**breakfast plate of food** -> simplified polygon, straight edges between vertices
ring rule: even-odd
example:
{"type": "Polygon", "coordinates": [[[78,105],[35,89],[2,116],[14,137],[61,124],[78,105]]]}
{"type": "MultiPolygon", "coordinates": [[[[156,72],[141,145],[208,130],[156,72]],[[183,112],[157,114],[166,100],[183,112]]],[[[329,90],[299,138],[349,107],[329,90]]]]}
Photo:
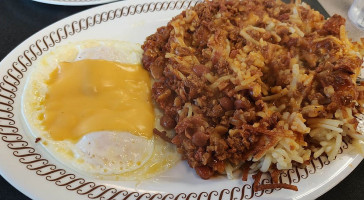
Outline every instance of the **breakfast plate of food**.
{"type": "Polygon", "coordinates": [[[0,135],[1,175],[19,190],[34,199],[115,199],[142,200],[173,199],[177,200],[252,199],[313,199],[326,192],[347,176],[361,162],[364,151],[364,122],[363,113],[364,86],[359,80],[364,52],[362,40],[353,41],[347,37],[344,18],[336,14],[327,19],[308,5],[299,1],[288,4],[275,0],[215,1],[185,0],[181,1],[156,1],[138,0],[118,2],[97,7],[66,18],[36,33],[13,50],[0,64],[0,135]]]}

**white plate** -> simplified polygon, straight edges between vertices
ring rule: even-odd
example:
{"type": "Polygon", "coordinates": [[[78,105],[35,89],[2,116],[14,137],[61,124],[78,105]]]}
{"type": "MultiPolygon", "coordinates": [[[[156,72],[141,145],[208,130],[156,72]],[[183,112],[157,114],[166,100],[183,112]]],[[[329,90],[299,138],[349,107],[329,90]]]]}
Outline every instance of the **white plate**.
{"type": "MultiPolygon", "coordinates": [[[[58,22],[38,32],[14,49],[0,64],[0,157],[1,161],[0,168],[1,175],[18,189],[33,199],[101,199],[156,200],[173,199],[178,200],[253,199],[314,199],[330,189],[347,176],[361,161],[362,157],[355,154],[351,154],[347,144],[343,144],[339,154],[335,161],[331,163],[323,156],[312,161],[306,169],[293,169],[280,175],[281,182],[296,184],[300,188],[298,192],[287,190],[280,190],[260,192],[252,192],[252,186],[253,181],[250,175],[248,182],[242,182],[240,178],[229,180],[222,176],[207,181],[198,178],[185,162],[181,162],[170,170],[158,177],[138,183],[130,181],[110,181],[98,180],[83,176],[61,163],[36,143],[22,122],[20,101],[25,82],[34,63],[56,46],[62,45],[72,41],[78,41],[90,39],[115,39],[143,43],[146,37],[155,32],[157,28],[165,24],[173,17],[189,6],[194,5],[196,1],[170,2],[163,2],[151,3],[147,0],[133,0],[114,3],[91,9],[72,16],[58,22]]],[[[267,183],[269,179],[265,177],[262,182],[267,183]]]]}
{"type": "Polygon", "coordinates": [[[43,3],[56,5],[71,6],[81,6],[94,5],[107,3],[115,1],[118,1],[116,0],[32,0],[35,1],[43,3]]]}

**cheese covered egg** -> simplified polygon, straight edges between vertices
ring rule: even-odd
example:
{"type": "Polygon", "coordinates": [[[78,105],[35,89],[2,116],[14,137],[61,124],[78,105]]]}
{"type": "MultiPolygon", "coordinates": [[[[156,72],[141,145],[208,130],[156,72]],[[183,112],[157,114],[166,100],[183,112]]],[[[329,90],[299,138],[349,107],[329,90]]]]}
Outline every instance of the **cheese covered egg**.
{"type": "Polygon", "coordinates": [[[161,129],[158,121],[160,113],[153,106],[151,98],[151,81],[148,74],[141,65],[142,52],[140,45],[118,41],[97,41],[93,40],[74,43],[59,47],[43,57],[35,66],[26,85],[22,101],[24,118],[34,137],[41,138],[42,145],[56,158],[65,164],[82,173],[104,179],[142,180],[159,174],[172,166],[180,159],[174,146],[152,135],[155,127],[161,129]]]}

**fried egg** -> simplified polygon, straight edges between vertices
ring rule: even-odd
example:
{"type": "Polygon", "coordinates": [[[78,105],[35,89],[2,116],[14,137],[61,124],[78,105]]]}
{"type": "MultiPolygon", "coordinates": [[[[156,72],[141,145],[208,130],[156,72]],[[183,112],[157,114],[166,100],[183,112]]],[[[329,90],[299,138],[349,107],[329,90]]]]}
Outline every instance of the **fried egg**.
{"type": "Polygon", "coordinates": [[[175,164],[180,158],[174,146],[153,135],[153,127],[161,129],[159,124],[160,112],[154,108],[151,98],[151,81],[149,75],[141,66],[142,50],[139,45],[120,41],[103,41],[93,40],[74,43],[59,47],[43,57],[35,66],[27,82],[22,100],[23,116],[34,137],[41,138],[41,145],[62,163],[81,173],[102,179],[131,180],[140,180],[152,177],[163,172],[175,164]]]}

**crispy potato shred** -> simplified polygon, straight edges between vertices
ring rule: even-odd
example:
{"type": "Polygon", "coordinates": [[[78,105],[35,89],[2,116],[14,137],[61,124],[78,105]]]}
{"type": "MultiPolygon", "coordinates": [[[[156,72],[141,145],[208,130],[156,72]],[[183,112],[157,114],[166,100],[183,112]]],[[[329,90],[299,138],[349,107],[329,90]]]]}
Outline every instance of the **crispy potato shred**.
{"type": "Polygon", "coordinates": [[[254,190],[281,188],[297,190],[296,186],[277,182],[280,172],[298,165],[309,163],[310,159],[326,154],[330,160],[334,160],[343,140],[350,138],[357,142],[359,149],[364,136],[357,131],[356,115],[363,111],[364,86],[355,84],[362,65],[363,41],[353,42],[347,38],[345,30],[345,18],[335,15],[326,20],[323,16],[308,5],[299,1],[287,4],[277,0],[229,0],[221,1],[213,0],[200,3],[176,16],[167,24],[148,37],[142,47],[144,51],[142,60],[144,68],[149,71],[154,80],[152,88],[152,97],[163,113],[160,123],[168,132],[155,130],[155,133],[176,145],[183,157],[202,179],[208,179],[217,174],[227,174],[230,178],[235,169],[243,169],[243,180],[248,180],[248,172],[255,173],[254,190]],[[258,185],[263,172],[270,172],[274,183],[258,185]],[[169,134],[172,129],[176,134],[169,134]]]}

